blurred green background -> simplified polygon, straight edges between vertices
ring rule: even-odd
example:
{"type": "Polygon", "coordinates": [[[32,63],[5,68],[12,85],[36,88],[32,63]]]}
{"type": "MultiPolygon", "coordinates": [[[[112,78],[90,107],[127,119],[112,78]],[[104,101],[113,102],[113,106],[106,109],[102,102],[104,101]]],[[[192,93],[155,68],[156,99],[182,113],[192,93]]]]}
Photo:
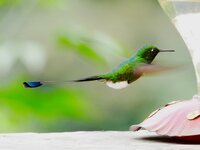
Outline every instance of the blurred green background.
{"type": "Polygon", "coordinates": [[[196,92],[196,81],[190,56],[184,43],[180,36],[170,21],[164,13],[156,0],[43,0],[0,0],[0,101],[0,132],[20,132],[24,131],[49,132],[66,131],[89,130],[128,130],[129,126],[140,122],[153,110],[171,101],[191,98],[196,92]],[[158,74],[154,76],[143,77],[127,88],[122,90],[116,90],[108,88],[102,83],[98,82],[62,84],[58,85],[34,89],[24,89],[21,82],[28,80],[61,80],[76,79],[93,75],[97,75],[109,71],[120,62],[131,56],[138,49],[147,44],[152,44],[164,49],[174,49],[177,51],[173,54],[161,54],[156,58],[155,63],[162,65],[172,66],[182,64],[186,64],[184,68],[175,70],[171,72],[158,74]]]}

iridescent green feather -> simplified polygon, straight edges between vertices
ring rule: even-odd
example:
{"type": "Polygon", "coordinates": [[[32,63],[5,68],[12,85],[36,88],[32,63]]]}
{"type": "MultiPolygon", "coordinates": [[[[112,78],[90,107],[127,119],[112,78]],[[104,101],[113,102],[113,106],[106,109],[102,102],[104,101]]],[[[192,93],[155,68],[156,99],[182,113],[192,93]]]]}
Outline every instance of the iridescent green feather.
{"type": "Polygon", "coordinates": [[[147,56],[147,52],[151,49],[157,48],[154,46],[146,46],[138,50],[138,52],[127,60],[123,62],[120,64],[110,72],[104,75],[100,76],[106,80],[107,80],[111,81],[115,83],[115,82],[124,81],[128,81],[128,83],[130,83],[138,79],[138,76],[134,76],[134,70],[137,70],[142,65],[146,64],[150,64],[153,60],[149,60],[144,57],[147,56]]]}

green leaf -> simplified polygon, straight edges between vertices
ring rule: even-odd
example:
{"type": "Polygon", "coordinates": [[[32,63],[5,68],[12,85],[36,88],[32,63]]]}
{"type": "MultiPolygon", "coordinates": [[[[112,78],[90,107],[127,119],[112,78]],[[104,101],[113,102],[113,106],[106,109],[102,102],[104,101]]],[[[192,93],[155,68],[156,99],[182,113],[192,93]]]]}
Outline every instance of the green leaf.
{"type": "Polygon", "coordinates": [[[6,7],[20,4],[22,3],[22,0],[0,0],[0,7],[6,7]]]}
{"type": "Polygon", "coordinates": [[[44,7],[48,6],[46,7],[54,6],[61,2],[63,0],[40,0],[39,3],[41,6],[46,6],[44,7]]]}
{"type": "MultiPolygon", "coordinates": [[[[0,103],[1,103],[0,107],[1,113],[3,113],[3,110],[6,110],[5,114],[8,119],[7,125],[12,126],[17,126],[23,129],[25,128],[30,129],[34,121],[37,124],[47,124],[51,122],[56,122],[56,120],[65,119],[66,121],[70,119],[85,122],[89,121],[92,117],[92,114],[87,111],[92,109],[85,99],[83,93],[79,91],[67,88],[45,88],[31,89],[27,89],[17,83],[6,88],[0,89],[0,96],[1,94],[0,103]]],[[[1,127],[4,126],[1,122],[0,129],[2,129],[1,127]]],[[[33,128],[37,130],[37,126],[33,128]]],[[[4,114],[1,114],[1,119],[4,114]]]]}
{"type": "Polygon", "coordinates": [[[90,60],[98,64],[104,64],[105,62],[104,58],[96,52],[97,51],[93,48],[91,43],[82,39],[80,38],[82,37],[69,36],[71,35],[67,34],[65,35],[60,35],[58,38],[58,43],[62,46],[67,50],[71,50],[90,60]]]}

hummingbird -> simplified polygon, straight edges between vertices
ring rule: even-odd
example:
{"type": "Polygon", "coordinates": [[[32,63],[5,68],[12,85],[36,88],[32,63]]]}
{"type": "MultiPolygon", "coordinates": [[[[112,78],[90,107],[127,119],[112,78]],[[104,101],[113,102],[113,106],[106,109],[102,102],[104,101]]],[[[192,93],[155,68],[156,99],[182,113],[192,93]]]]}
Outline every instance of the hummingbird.
{"type": "MultiPolygon", "coordinates": [[[[63,82],[79,82],[94,81],[99,80],[97,81],[102,81],[106,83],[108,87],[116,89],[120,89],[125,88],[130,84],[140,78],[143,74],[148,73],[155,72],[159,70],[163,70],[162,67],[157,66],[152,64],[153,59],[154,60],[158,53],[163,52],[173,52],[176,50],[162,50],[157,48],[156,46],[151,45],[149,46],[145,46],[137,51],[137,53],[121,63],[111,71],[107,73],[100,75],[92,76],[76,80],[66,81],[63,82]]],[[[23,82],[24,87],[29,88],[34,88],[42,86],[42,85],[54,83],[56,81],[32,81],[30,82],[23,82]]]]}

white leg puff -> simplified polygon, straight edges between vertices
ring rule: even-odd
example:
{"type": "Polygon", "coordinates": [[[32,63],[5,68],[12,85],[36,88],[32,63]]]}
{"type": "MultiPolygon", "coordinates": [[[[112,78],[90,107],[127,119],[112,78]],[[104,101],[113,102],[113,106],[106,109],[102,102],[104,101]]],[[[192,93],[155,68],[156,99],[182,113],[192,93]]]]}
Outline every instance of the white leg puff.
{"type": "Polygon", "coordinates": [[[129,85],[127,81],[123,81],[114,83],[111,81],[107,81],[106,83],[108,87],[115,89],[121,89],[125,88],[129,85]]]}

